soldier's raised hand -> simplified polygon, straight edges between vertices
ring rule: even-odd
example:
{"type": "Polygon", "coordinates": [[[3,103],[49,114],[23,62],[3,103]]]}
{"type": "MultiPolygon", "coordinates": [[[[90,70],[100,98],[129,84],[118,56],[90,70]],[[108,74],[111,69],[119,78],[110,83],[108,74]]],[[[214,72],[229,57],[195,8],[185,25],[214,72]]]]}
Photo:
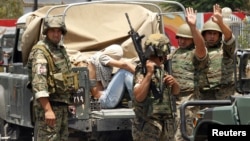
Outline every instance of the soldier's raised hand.
{"type": "Polygon", "coordinates": [[[197,11],[190,7],[189,7],[187,8],[186,9],[186,22],[191,26],[196,25],[196,21],[197,15],[196,17],[197,11]]]}
{"type": "Polygon", "coordinates": [[[213,7],[213,11],[212,20],[213,22],[218,23],[223,22],[222,11],[221,7],[219,6],[221,5],[215,4],[213,7]]]}

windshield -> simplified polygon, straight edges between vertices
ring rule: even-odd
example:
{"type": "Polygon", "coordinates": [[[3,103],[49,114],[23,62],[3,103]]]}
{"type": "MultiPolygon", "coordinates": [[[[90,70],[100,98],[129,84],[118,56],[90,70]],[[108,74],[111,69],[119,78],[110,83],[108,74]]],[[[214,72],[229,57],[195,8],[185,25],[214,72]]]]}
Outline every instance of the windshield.
{"type": "Polygon", "coordinates": [[[3,35],[1,39],[1,46],[4,52],[7,53],[11,53],[12,52],[15,41],[15,35],[13,34],[6,35],[8,34],[4,35],[3,35]]]}

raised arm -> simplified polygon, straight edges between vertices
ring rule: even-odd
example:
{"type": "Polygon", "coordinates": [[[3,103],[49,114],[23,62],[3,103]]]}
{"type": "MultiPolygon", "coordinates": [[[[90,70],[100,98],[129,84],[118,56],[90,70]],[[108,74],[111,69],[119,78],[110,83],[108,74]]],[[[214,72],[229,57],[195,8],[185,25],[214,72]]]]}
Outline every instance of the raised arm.
{"type": "Polygon", "coordinates": [[[195,55],[199,58],[201,59],[205,57],[206,55],[206,49],[204,40],[199,30],[197,29],[196,24],[196,19],[197,21],[196,17],[197,13],[193,8],[188,7],[187,9],[186,7],[186,19],[187,23],[190,27],[190,29],[192,33],[195,46],[195,55]]]}
{"type": "Polygon", "coordinates": [[[213,10],[212,21],[218,24],[221,29],[224,36],[224,41],[229,41],[232,37],[232,31],[228,25],[223,22],[222,10],[220,6],[221,5],[216,4],[213,6],[213,10]]]}

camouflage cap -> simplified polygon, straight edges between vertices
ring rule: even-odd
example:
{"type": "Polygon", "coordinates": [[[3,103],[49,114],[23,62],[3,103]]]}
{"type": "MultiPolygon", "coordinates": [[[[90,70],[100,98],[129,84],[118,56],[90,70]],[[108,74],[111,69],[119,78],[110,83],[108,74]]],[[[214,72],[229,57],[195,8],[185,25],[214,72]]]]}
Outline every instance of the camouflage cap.
{"type": "Polygon", "coordinates": [[[166,35],[157,33],[158,34],[151,34],[148,38],[145,43],[145,50],[148,50],[151,46],[154,50],[155,51],[151,51],[150,55],[155,55],[159,57],[161,56],[165,56],[169,53],[169,49],[170,43],[168,37],[166,35]]]}
{"type": "Polygon", "coordinates": [[[44,20],[44,25],[43,34],[46,35],[48,30],[48,29],[53,28],[60,28],[62,30],[62,34],[65,35],[67,32],[65,24],[63,20],[63,17],[61,16],[54,16],[50,17],[46,17],[44,20]]]}

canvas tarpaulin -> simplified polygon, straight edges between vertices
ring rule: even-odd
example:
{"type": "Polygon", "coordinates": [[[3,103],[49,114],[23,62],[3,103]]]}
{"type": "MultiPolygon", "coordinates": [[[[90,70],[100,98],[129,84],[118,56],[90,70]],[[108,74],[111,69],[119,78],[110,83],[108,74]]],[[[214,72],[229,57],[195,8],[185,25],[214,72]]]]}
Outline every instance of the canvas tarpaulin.
{"type": "MultiPolygon", "coordinates": [[[[65,46],[72,61],[83,61],[95,52],[100,50],[112,44],[119,44],[123,47],[124,53],[124,59],[129,59],[136,58],[137,54],[135,50],[131,39],[128,33],[130,30],[128,22],[124,13],[128,14],[132,25],[135,31],[136,31],[141,35],[145,35],[146,37],[142,39],[142,46],[148,34],[159,32],[159,25],[157,21],[157,13],[154,13],[147,9],[139,5],[131,4],[88,4],[86,5],[74,6],[67,9],[66,13],[62,12],[65,10],[66,6],[61,6],[63,7],[52,9],[48,16],[55,15],[60,15],[65,14],[65,22],[67,30],[68,31],[63,40],[65,46]]],[[[27,61],[28,55],[32,47],[39,39],[43,38],[42,34],[42,29],[43,19],[46,15],[48,10],[52,6],[48,6],[37,10],[30,15],[27,19],[27,28],[23,34],[22,39],[22,49],[23,59],[24,65],[27,61]]]]}

